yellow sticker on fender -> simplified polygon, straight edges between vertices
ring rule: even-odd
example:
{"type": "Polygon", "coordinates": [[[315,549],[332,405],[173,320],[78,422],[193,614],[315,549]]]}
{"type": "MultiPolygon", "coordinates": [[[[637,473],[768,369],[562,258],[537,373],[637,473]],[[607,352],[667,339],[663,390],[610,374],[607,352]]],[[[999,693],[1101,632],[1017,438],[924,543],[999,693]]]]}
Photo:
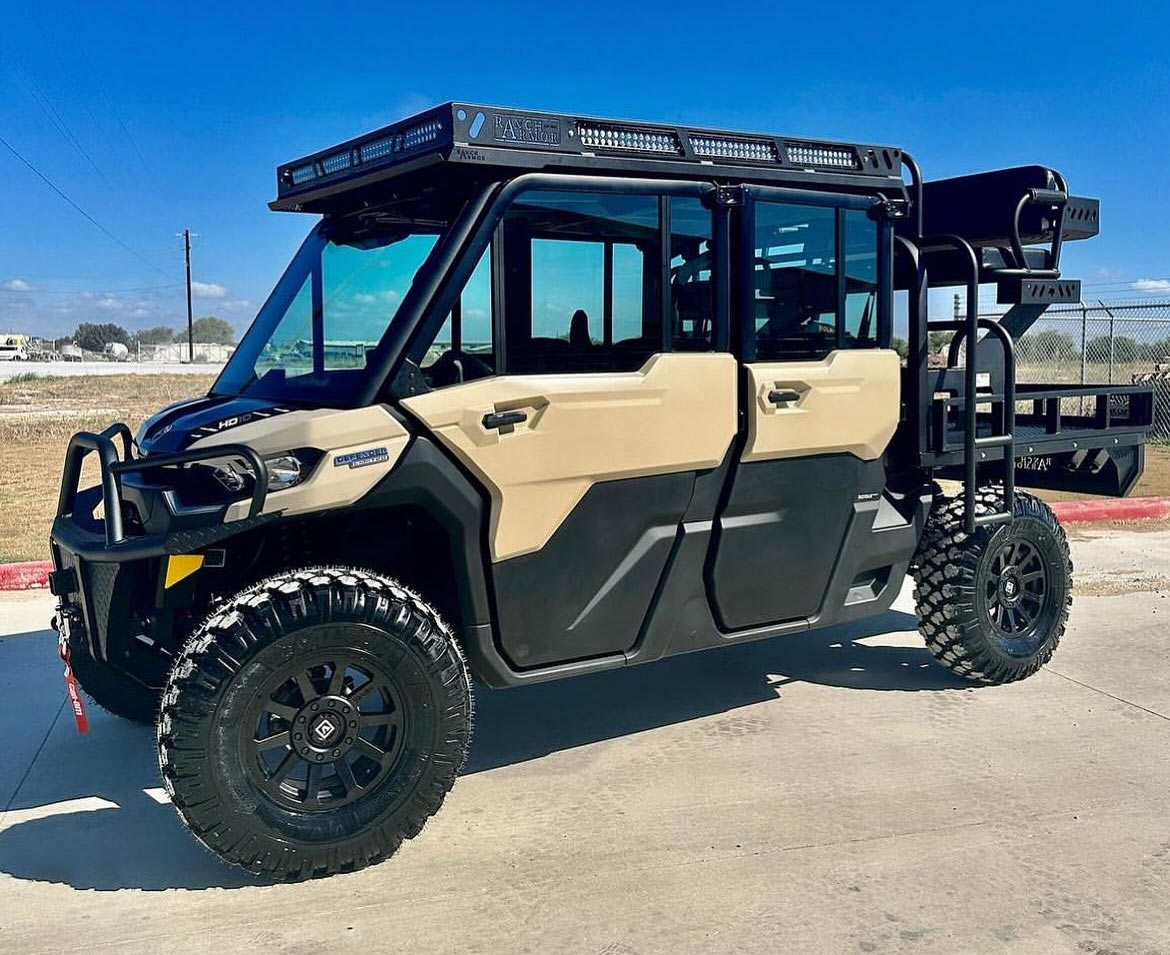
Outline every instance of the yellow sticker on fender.
{"type": "Polygon", "coordinates": [[[204,555],[170,555],[167,560],[164,588],[168,588],[188,577],[200,569],[204,562],[204,555]]]}

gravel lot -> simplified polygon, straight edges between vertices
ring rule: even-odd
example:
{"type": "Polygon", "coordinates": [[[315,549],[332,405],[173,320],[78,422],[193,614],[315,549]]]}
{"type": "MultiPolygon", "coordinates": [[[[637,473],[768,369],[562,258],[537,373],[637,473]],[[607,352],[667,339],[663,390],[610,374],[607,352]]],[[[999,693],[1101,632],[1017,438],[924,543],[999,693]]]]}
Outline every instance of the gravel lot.
{"type": "Polygon", "coordinates": [[[1022,685],[984,688],[958,682],[932,663],[914,632],[908,595],[878,621],[705,653],[554,684],[480,694],[471,763],[438,817],[391,861],[360,873],[299,885],[265,885],[221,864],[191,841],[159,791],[152,731],[94,713],[89,737],[77,737],[66,710],[43,596],[0,596],[0,795],[0,946],[7,955],[38,953],[322,953],[340,944],[354,951],[432,953],[876,953],[1011,953],[1015,955],[1153,955],[1170,951],[1170,687],[1167,659],[1170,530],[1086,529],[1072,535],[1079,591],[1066,641],[1049,667],[1022,685]]]}

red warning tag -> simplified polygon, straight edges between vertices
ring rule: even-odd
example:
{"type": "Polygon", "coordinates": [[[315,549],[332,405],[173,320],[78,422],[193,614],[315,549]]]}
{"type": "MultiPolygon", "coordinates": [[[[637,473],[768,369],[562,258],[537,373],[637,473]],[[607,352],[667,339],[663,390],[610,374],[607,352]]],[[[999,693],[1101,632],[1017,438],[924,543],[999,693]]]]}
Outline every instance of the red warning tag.
{"type": "Polygon", "coordinates": [[[89,732],[88,722],[83,701],[81,695],[79,685],[74,675],[68,659],[68,653],[65,657],[66,664],[64,673],[68,697],[78,733],[83,735],[89,732]]]}

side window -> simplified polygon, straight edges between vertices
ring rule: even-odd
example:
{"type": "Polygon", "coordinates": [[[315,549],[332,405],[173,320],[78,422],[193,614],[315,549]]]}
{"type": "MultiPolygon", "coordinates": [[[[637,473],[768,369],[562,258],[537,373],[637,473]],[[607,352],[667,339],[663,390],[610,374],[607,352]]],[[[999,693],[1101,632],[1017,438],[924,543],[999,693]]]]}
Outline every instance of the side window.
{"type": "Polygon", "coordinates": [[[754,261],[752,265],[754,294],[753,317],[757,360],[820,359],[836,348],[837,283],[836,268],[836,211],[831,208],[758,201],[755,206],[754,261]]]}
{"type": "Polygon", "coordinates": [[[491,283],[491,248],[484,252],[451,311],[425,351],[419,365],[430,388],[439,388],[493,375],[495,371],[492,328],[491,283]]]}
{"type": "Polygon", "coordinates": [[[505,284],[504,295],[506,372],[513,374],[635,370],[651,355],[662,350],[658,197],[601,193],[529,192],[517,199],[505,215],[503,235],[505,284]]]}
{"type": "Polygon", "coordinates": [[[712,215],[697,198],[674,197],[670,201],[670,314],[673,348],[677,351],[706,351],[711,349],[715,317],[711,246],[712,236],[712,215]]]}
{"type": "Polygon", "coordinates": [[[845,347],[878,348],[877,294],[878,274],[877,245],[877,223],[862,210],[847,210],[844,217],[845,233],[844,237],[846,290],[845,313],[845,347]]]}

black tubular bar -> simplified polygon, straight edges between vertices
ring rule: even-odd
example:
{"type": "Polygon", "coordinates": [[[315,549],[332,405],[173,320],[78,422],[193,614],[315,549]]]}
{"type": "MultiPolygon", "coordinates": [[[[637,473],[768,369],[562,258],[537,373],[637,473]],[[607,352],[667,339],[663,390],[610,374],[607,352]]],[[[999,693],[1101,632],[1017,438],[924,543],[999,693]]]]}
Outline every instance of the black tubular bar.
{"type": "Polygon", "coordinates": [[[972,534],[977,526],[1011,519],[1014,509],[1014,445],[1016,390],[1016,372],[1013,340],[1009,332],[993,319],[978,317],[976,308],[972,309],[969,289],[967,320],[931,323],[929,327],[936,330],[955,332],[948,358],[953,359],[963,338],[968,340],[965,371],[964,444],[966,483],[964,490],[966,532],[972,534]],[[975,358],[977,336],[980,327],[999,338],[1003,351],[1002,433],[983,438],[977,436],[977,397],[976,393],[977,369],[975,358]],[[975,476],[977,472],[976,452],[982,447],[1005,446],[1003,486],[1005,512],[981,517],[975,516],[975,476]],[[977,313],[972,322],[972,310],[977,313]]]}
{"type": "Polygon", "coordinates": [[[125,539],[122,510],[121,475],[227,457],[244,458],[254,471],[255,477],[248,517],[254,517],[262,511],[267,496],[268,474],[266,462],[253,448],[242,444],[227,444],[141,458],[132,458],[132,440],[128,427],[122,423],[115,423],[100,433],[80,432],[73,435],[68,445],[57,509],[57,517],[71,516],[76,500],[82,465],[89,452],[97,452],[100,465],[106,544],[112,546],[122,543],[125,539]],[[122,437],[125,458],[120,460],[114,437],[122,437]]]}
{"type": "Polygon", "coordinates": [[[1028,273],[1020,231],[1020,218],[1025,208],[1032,203],[1058,207],[1059,211],[1055,224],[1048,271],[1057,271],[1062,241],[1064,215],[1068,197],[1066,193],[1055,190],[1033,188],[1024,194],[1016,205],[1010,238],[1017,265],[1024,273],[1028,273]]]}

